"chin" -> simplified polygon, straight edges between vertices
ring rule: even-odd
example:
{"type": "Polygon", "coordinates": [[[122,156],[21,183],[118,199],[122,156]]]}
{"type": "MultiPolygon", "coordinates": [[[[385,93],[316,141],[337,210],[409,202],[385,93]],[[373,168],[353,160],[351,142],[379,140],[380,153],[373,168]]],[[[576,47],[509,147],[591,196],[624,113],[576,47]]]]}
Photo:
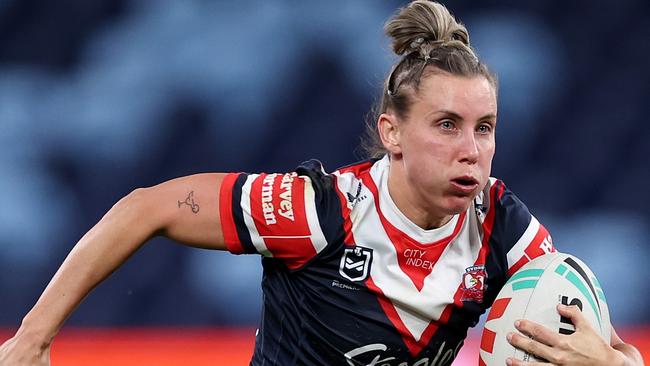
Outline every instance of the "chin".
{"type": "Polygon", "coordinates": [[[446,210],[448,215],[454,215],[459,214],[466,211],[470,206],[473,200],[473,197],[455,197],[448,202],[446,206],[446,210]]]}

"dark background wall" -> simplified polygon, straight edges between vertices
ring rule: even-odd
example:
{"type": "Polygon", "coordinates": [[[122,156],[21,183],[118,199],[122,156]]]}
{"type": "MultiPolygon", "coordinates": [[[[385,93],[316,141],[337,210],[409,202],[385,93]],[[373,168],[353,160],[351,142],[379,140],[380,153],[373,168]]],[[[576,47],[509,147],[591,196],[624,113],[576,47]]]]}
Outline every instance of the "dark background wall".
{"type": "MultiPolygon", "coordinates": [[[[138,186],[148,186],[177,176],[210,171],[287,171],[311,157],[319,158],[329,170],[360,159],[357,149],[364,119],[393,60],[380,27],[402,1],[214,1],[0,0],[0,325],[16,327],[74,243],[120,198],[138,186]]],[[[446,4],[469,28],[472,43],[500,78],[498,146],[492,175],[502,178],[552,232],[558,248],[584,258],[600,278],[609,299],[615,324],[649,323],[650,286],[644,270],[650,257],[650,196],[646,191],[650,176],[650,123],[646,121],[650,87],[650,6],[644,0],[603,1],[492,1],[451,1],[446,4]]],[[[163,239],[154,239],[90,296],[68,323],[78,325],[215,325],[256,323],[259,310],[260,259],[187,248],[163,239]]]]}

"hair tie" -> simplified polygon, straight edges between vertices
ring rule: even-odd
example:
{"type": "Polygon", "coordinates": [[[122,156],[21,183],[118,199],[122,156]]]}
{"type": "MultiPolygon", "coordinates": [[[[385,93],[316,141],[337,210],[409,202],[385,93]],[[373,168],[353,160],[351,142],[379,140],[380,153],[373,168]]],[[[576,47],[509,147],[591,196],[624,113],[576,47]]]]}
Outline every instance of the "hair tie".
{"type": "Polygon", "coordinates": [[[416,51],[422,46],[424,42],[424,38],[423,37],[419,37],[410,43],[410,48],[412,51],[416,51]]]}

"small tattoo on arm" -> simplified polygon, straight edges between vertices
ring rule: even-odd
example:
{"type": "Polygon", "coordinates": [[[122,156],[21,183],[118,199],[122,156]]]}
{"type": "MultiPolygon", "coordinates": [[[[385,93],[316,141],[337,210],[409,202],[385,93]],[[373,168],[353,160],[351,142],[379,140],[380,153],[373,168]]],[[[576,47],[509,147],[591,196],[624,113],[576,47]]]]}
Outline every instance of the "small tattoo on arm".
{"type": "Polygon", "coordinates": [[[178,201],[178,206],[180,209],[182,205],[188,205],[195,214],[199,212],[200,208],[198,204],[194,202],[194,193],[192,190],[188,195],[186,199],[183,201],[178,201]]]}

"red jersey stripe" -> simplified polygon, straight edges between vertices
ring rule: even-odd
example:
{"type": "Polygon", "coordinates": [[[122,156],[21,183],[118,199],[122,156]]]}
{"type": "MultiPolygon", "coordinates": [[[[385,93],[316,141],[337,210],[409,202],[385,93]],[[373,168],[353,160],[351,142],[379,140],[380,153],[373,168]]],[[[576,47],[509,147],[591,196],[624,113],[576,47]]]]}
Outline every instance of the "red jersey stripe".
{"type": "Polygon", "coordinates": [[[296,173],[288,173],[284,174],[262,174],[252,183],[250,191],[250,211],[257,233],[272,256],[283,260],[290,269],[297,269],[313,258],[317,253],[312,240],[307,216],[305,200],[306,177],[299,177],[296,173]]]}
{"type": "Polygon", "coordinates": [[[360,163],[347,166],[343,167],[337,170],[342,174],[347,173],[351,173],[356,177],[360,177],[361,173],[369,169],[375,162],[376,161],[368,160],[370,161],[365,161],[360,163]]]}
{"type": "Polygon", "coordinates": [[[497,194],[498,199],[501,200],[502,197],[505,190],[505,185],[502,181],[498,181],[494,184],[496,185],[497,183],[499,186],[497,194]]]}
{"type": "Polygon", "coordinates": [[[519,260],[508,269],[507,273],[508,277],[512,276],[512,274],[513,274],[528,262],[529,262],[529,260],[526,256],[522,256],[519,260]]]}
{"type": "Polygon", "coordinates": [[[305,206],[305,179],[293,173],[264,175],[257,178],[251,189],[251,212],[258,232],[261,237],[274,236],[280,235],[289,237],[294,236],[306,237],[311,235],[307,221],[305,206]]]}
{"type": "Polygon", "coordinates": [[[264,241],[267,247],[272,254],[274,258],[282,259],[289,269],[295,270],[301,267],[315,256],[317,255],[317,253],[309,238],[270,238],[266,237],[264,241]]]}
{"type": "Polygon", "coordinates": [[[525,255],[523,256],[507,270],[507,274],[510,276],[520,269],[524,265],[531,260],[547,253],[555,252],[555,249],[552,245],[550,234],[544,226],[540,224],[539,227],[538,232],[524,251],[525,255]]]}
{"type": "Polygon", "coordinates": [[[415,340],[401,319],[394,306],[390,300],[384,295],[382,290],[375,284],[372,278],[368,278],[365,283],[369,290],[374,291],[381,306],[387,316],[401,335],[404,342],[413,357],[417,356],[426,345],[426,343],[423,344],[423,339],[418,342],[415,340]]]}

